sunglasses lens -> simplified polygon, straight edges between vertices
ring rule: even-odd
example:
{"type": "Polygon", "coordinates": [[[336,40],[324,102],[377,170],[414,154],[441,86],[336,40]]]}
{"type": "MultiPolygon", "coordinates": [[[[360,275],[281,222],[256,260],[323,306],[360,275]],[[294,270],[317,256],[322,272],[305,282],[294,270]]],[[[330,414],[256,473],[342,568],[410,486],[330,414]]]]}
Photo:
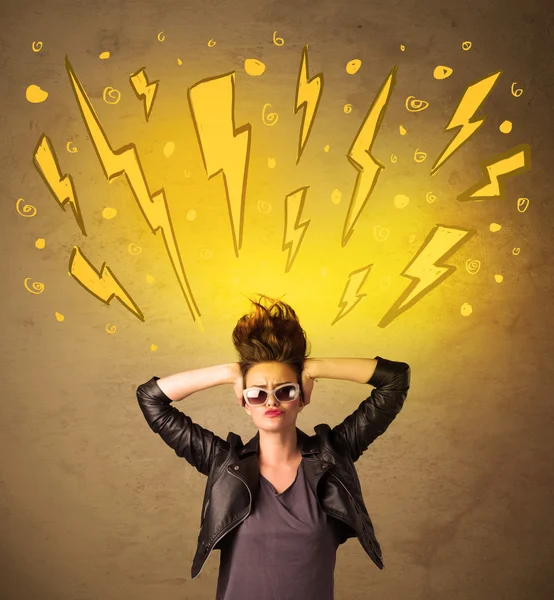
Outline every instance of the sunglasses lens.
{"type": "Polygon", "coordinates": [[[280,402],[284,402],[294,400],[296,395],[296,390],[295,386],[287,385],[277,390],[276,394],[277,398],[280,402]]]}
{"type": "Polygon", "coordinates": [[[265,403],[268,395],[265,391],[261,390],[253,389],[247,392],[247,396],[248,400],[251,405],[261,405],[265,403]]]}

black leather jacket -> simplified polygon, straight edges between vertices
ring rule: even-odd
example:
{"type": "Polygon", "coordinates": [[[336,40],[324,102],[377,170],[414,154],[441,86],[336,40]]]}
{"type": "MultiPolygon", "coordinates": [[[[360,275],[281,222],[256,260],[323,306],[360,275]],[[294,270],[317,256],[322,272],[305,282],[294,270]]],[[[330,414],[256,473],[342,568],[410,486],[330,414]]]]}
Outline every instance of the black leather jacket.
{"type": "MultiPolygon", "coordinates": [[[[362,401],[358,408],[341,423],[333,428],[326,424],[316,425],[315,435],[309,436],[297,428],[298,445],[302,453],[307,479],[324,512],[346,523],[347,538],[357,537],[366,553],[380,569],[384,567],[381,550],[362,496],[361,488],[354,463],[374,440],[386,430],[403,406],[410,384],[410,367],[407,363],[391,361],[377,356],[377,367],[368,383],[374,387],[369,397],[362,401]]],[[[187,415],[170,405],[171,401],[156,384],[159,377],[154,377],[138,387],[136,393],[139,404],[148,424],[179,456],[184,458],[201,473],[207,476],[197,547],[191,570],[192,579],[198,576],[212,549],[221,547],[221,540],[249,516],[259,481],[258,449],[259,432],[244,445],[237,434],[230,432],[226,441],[192,421],[187,415]]]]}

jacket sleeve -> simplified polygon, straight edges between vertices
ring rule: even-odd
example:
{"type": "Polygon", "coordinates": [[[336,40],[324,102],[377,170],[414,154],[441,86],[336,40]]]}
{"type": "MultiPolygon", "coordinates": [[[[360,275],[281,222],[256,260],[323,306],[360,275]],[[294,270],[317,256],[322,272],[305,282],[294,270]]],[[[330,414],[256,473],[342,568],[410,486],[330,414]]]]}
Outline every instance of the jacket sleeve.
{"type": "Polygon", "coordinates": [[[378,362],[374,373],[367,383],[375,387],[368,398],[363,401],[356,410],[343,421],[332,429],[331,434],[334,444],[348,452],[354,463],[373,441],[385,431],[401,409],[409,391],[411,371],[408,363],[391,361],[376,355],[378,362]]]}
{"type": "Polygon", "coordinates": [[[136,391],[137,400],[146,420],[152,431],[160,435],[164,442],[174,450],[177,456],[184,458],[201,473],[207,476],[214,458],[217,445],[224,449],[228,445],[225,441],[210,431],[193,422],[190,417],[169,404],[173,401],[166,396],[157,383],[159,377],[155,376],[147,382],[139,386],[136,391]]]}

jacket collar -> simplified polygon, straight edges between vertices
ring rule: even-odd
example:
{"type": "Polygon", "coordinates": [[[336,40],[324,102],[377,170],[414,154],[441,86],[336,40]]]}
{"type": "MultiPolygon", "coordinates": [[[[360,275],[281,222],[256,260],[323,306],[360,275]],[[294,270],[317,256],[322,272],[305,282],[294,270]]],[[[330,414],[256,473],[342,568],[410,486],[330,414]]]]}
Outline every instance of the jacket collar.
{"type": "MultiPolygon", "coordinates": [[[[320,452],[319,446],[315,437],[311,437],[309,436],[297,427],[296,428],[298,445],[303,455],[316,453],[320,452]]],[[[238,452],[239,456],[243,456],[250,453],[259,453],[259,430],[255,436],[248,441],[238,452]]]]}

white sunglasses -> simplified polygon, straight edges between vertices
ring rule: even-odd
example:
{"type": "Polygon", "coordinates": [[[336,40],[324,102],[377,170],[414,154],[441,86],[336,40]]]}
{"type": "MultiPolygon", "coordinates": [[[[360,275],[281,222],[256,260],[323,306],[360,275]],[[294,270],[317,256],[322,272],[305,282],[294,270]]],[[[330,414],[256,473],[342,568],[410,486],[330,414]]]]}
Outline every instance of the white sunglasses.
{"type": "Polygon", "coordinates": [[[245,402],[251,406],[262,406],[266,404],[271,394],[281,403],[291,402],[297,399],[300,393],[300,385],[297,383],[284,383],[271,390],[260,387],[251,387],[243,390],[243,395],[245,402]]]}

